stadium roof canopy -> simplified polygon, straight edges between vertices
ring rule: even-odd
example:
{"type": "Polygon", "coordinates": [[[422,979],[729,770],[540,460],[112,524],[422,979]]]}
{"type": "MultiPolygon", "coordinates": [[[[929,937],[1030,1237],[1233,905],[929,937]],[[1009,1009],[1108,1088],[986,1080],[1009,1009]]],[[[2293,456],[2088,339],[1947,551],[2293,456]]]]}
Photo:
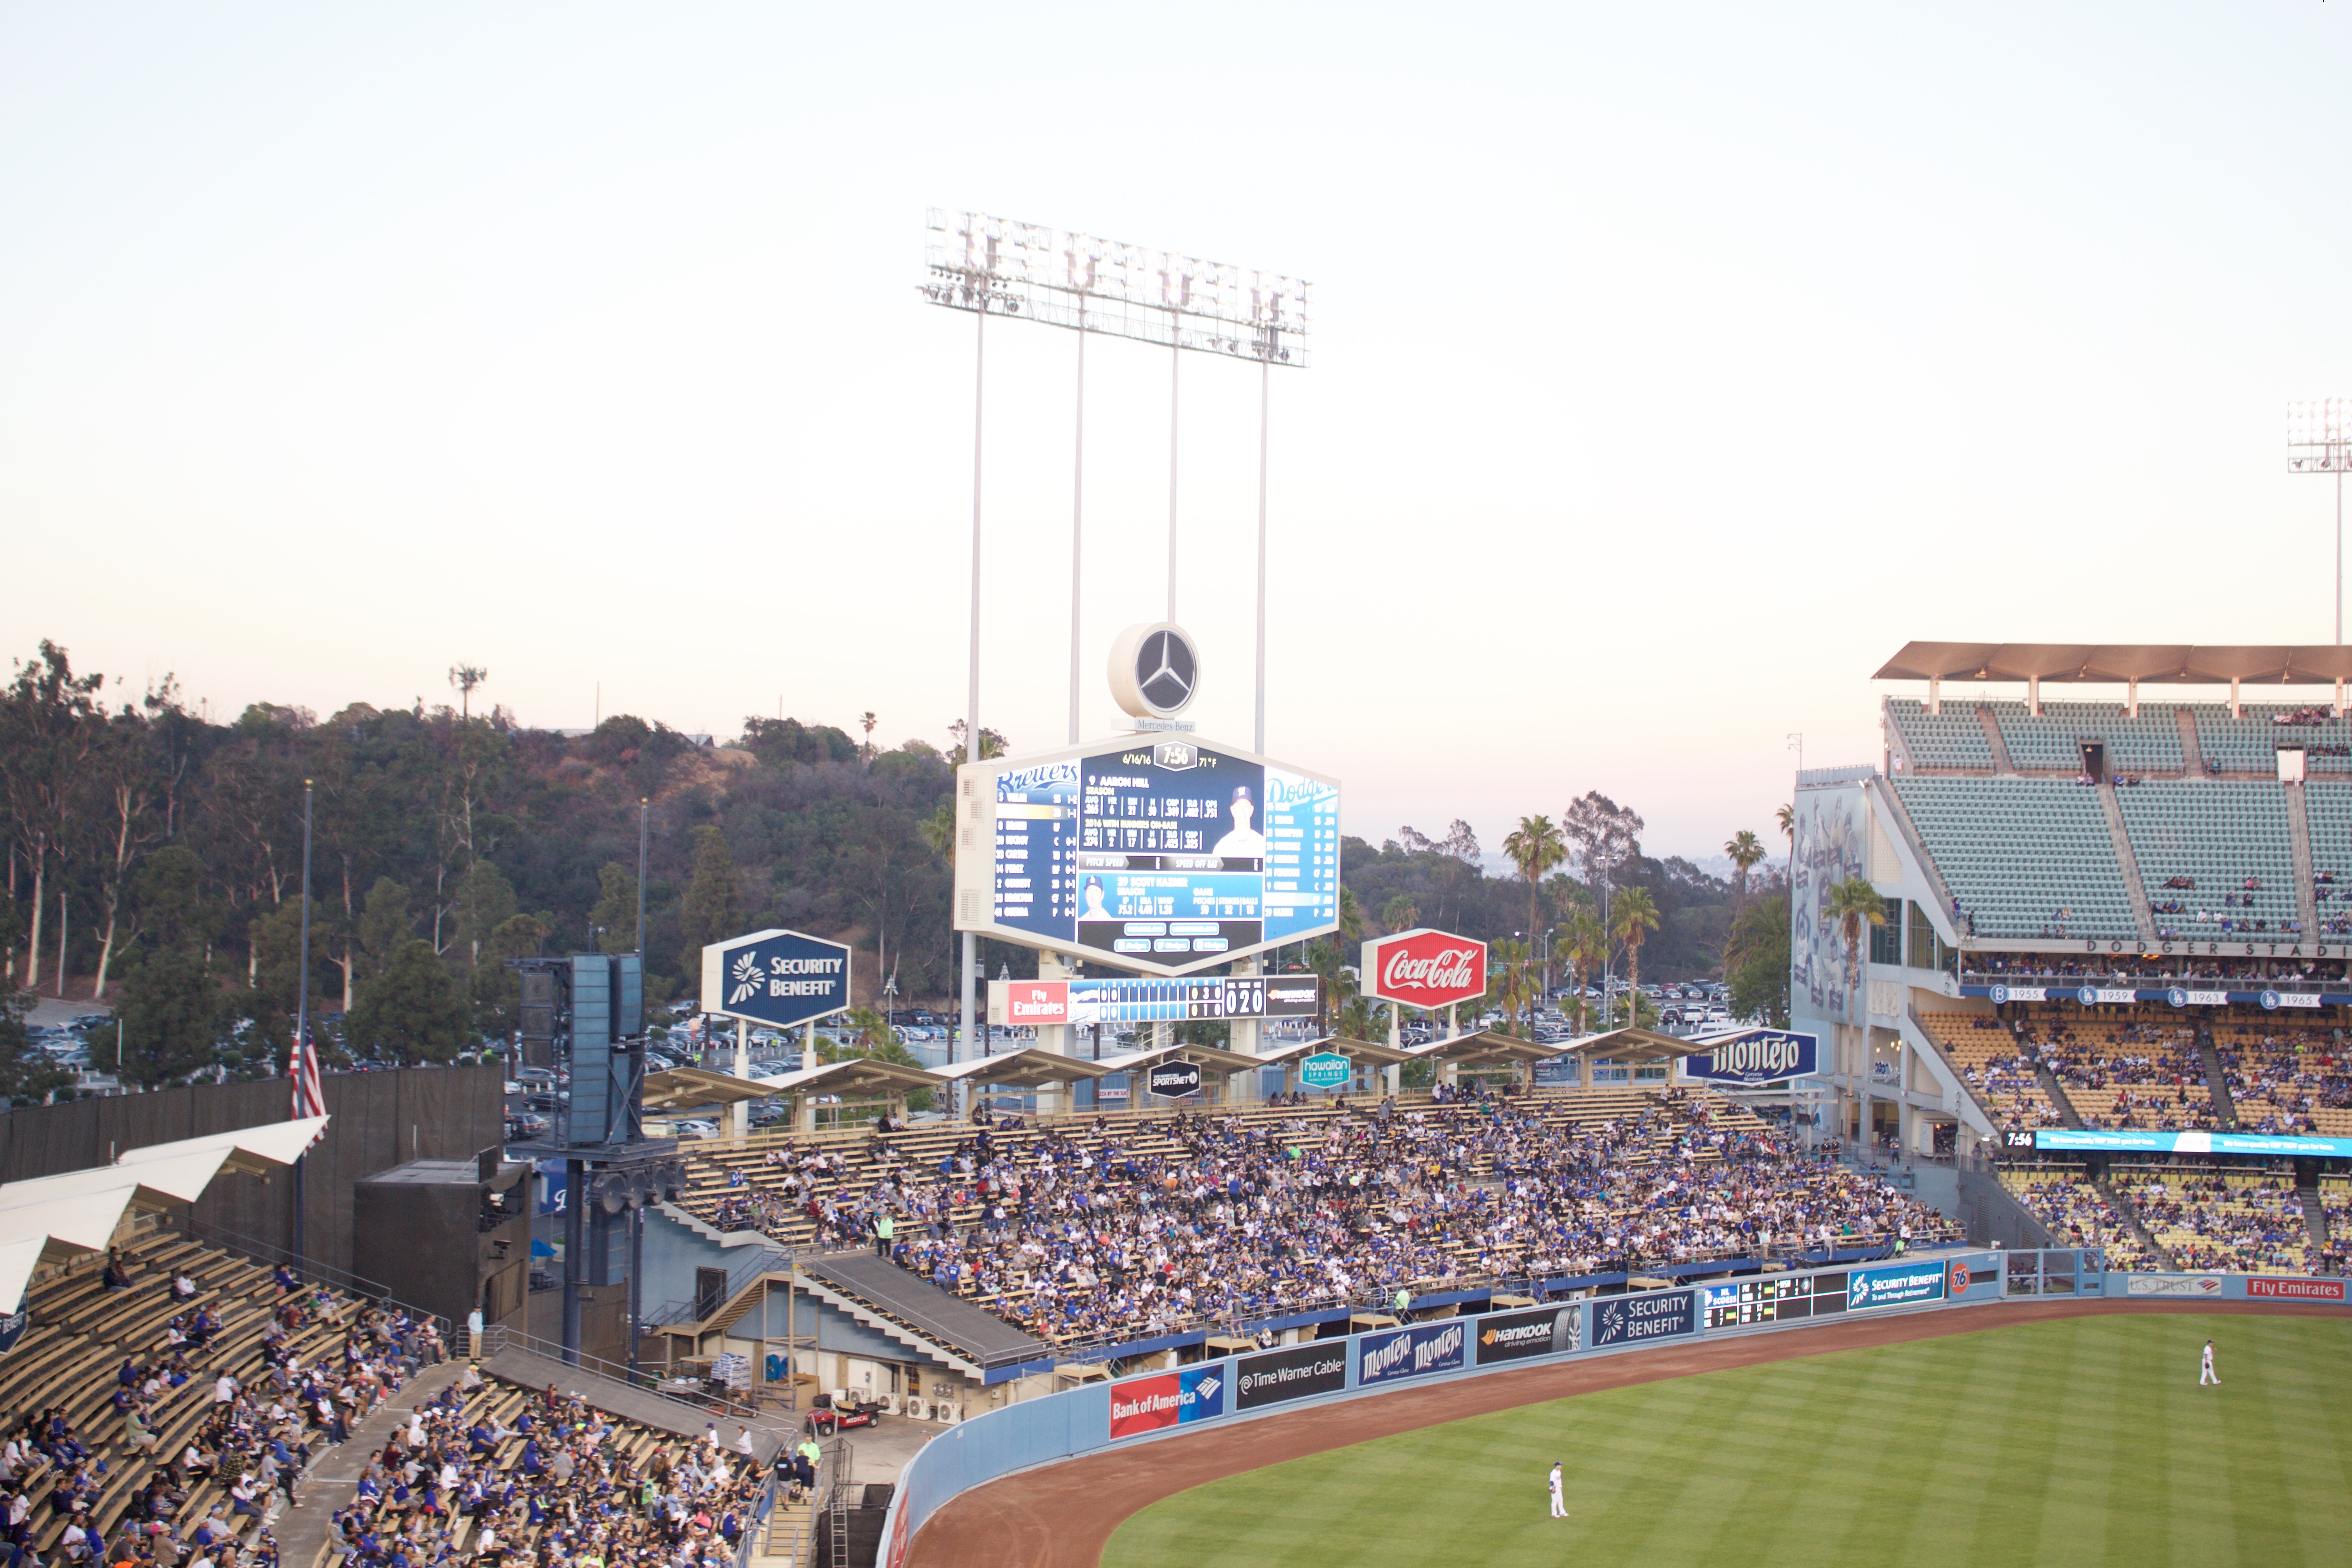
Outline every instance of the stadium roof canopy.
{"type": "Polygon", "coordinates": [[[1654,1062],[1710,1052],[1723,1037],[1718,1035],[1701,1039],[1678,1037],[1639,1027],[1627,1027],[1569,1041],[1562,1053],[1582,1058],[1601,1058],[1634,1062],[1654,1062]]]}
{"type": "Polygon", "coordinates": [[[223,1168],[254,1174],[290,1164],[321,1137],[329,1118],[318,1116],[135,1149],[122,1153],[113,1164],[0,1185],[0,1307],[20,1301],[35,1266],[106,1248],[128,1208],[162,1210],[195,1201],[223,1168]]]}
{"type": "Polygon", "coordinates": [[[1067,1056],[1038,1047],[1025,1047],[1016,1051],[970,1059],[936,1069],[942,1079],[971,1082],[985,1086],[1033,1089],[1050,1083],[1098,1079],[1114,1069],[1103,1064],[1086,1058],[1067,1056]]]}
{"type": "Polygon", "coordinates": [[[1880,679],[1971,679],[2119,683],[2134,682],[2221,685],[2234,681],[2324,685],[2352,679],[2352,646],[2325,645],[2232,646],[1995,644],[1915,641],[1906,644],[1873,678],[1880,679]]]}
{"type": "MultiPolygon", "coordinates": [[[[833,1094],[846,1097],[875,1094],[899,1095],[915,1089],[940,1086],[950,1080],[927,1069],[872,1058],[847,1058],[758,1081],[761,1096],[796,1096],[807,1094],[833,1094]]],[[[718,1074],[705,1074],[709,1078],[743,1083],[718,1074]]],[[[648,1085],[656,1075],[648,1075],[648,1085]]]]}
{"type": "Polygon", "coordinates": [[[1202,1045],[1180,1043],[1104,1058],[1098,1064],[1108,1072],[1129,1072],[1141,1070],[1161,1061],[1186,1061],[1202,1067],[1205,1070],[1229,1074],[1265,1066],[1265,1058],[1202,1045]]]}
{"type": "Polygon", "coordinates": [[[665,1113],[712,1104],[728,1105],[769,1098],[780,1092],[772,1082],[687,1066],[647,1074],[644,1081],[642,1104],[646,1110],[665,1113]]]}
{"type": "Polygon", "coordinates": [[[1407,1049],[1412,1059],[1433,1060],[1461,1065],[1487,1065],[1552,1060],[1562,1054],[1562,1048],[1490,1029],[1431,1042],[1407,1049]]]}

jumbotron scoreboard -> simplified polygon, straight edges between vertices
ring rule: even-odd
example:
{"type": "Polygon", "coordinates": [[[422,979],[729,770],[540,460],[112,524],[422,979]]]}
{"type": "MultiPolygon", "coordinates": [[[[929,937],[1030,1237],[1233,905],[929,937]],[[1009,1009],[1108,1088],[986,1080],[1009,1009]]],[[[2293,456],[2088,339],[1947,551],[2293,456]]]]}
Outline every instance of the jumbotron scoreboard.
{"type": "Polygon", "coordinates": [[[1339,786],[1336,781],[1236,749],[1149,736],[1090,744],[1024,759],[995,759],[959,767],[956,874],[956,928],[1096,960],[1145,973],[1178,975],[1337,929],[1339,879],[1339,786]]]}

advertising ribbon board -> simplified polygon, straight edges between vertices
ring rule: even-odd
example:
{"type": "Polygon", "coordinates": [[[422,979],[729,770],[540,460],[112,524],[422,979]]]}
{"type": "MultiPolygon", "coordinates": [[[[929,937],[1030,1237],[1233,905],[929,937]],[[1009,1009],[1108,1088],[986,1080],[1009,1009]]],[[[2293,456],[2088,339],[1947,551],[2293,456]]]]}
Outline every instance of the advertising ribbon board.
{"type": "Polygon", "coordinates": [[[1349,1357],[1346,1341],[1330,1341],[1297,1346],[1241,1358],[1235,1364],[1234,1408],[1246,1411],[1310,1395],[1340,1391],[1345,1387],[1349,1357]]]}
{"type": "Polygon", "coordinates": [[[1908,1265],[1897,1265],[1851,1271],[1847,1309],[1856,1311],[1877,1308],[1945,1299],[1948,1278],[1948,1267],[1938,1259],[1908,1265]]]}
{"type": "Polygon", "coordinates": [[[1458,1370],[1465,1365],[1469,1320],[1457,1319],[1444,1323],[1417,1326],[1383,1334],[1364,1335],[1358,1342],[1358,1385],[1364,1386],[1433,1373],[1458,1370]]]}
{"type": "Polygon", "coordinates": [[[1579,1302],[1565,1305],[1482,1316],[1475,1320],[1478,1364],[1484,1365],[1581,1349],[1582,1340],[1582,1307],[1579,1302]]]}
{"type": "Polygon", "coordinates": [[[1596,1348],[1622,1343],[1633,1343],[1694,1334],[1697,1326],[1695,1289],[1618,1298],[1606,1298],[1594,1301],[1594,1330],[1591,1342],[1596,1348]]]}

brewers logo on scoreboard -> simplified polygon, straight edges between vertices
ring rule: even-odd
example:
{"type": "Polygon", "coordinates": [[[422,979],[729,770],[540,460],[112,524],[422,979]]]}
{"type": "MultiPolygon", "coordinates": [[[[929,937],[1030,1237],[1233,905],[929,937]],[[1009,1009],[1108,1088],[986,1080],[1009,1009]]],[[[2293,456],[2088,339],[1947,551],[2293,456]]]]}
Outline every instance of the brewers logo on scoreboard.
{"type": "Polygon", "coordinates": [[[1094,958],[1119,968],[1160,975],[1179,975],[1337,929],[1339,879],[1339,790],[1336,781],[1241,751],[1196,742],[1131,737],[1026,757],[963,764],[957,772],[956,928],[1094,958]]]}

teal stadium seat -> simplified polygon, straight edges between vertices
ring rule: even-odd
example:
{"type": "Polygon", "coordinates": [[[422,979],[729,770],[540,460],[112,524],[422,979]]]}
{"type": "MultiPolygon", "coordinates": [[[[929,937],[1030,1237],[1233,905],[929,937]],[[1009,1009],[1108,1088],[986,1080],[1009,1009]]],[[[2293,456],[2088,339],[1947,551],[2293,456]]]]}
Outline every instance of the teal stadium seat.
{"type": "Polygon", "coordinates": [[[1972,769],[1989,773],[1996,767],[1994,755],[1972,704],[1949,704],[1941,714],[1928,714],[1923,704],[1914,700],[1894,699],[1887,705],[1916,767],[1923,769],[1972,769]]]}
{"type": "Polygon", "coordinates": [[[2275,782],[2152,782],[2116,793],[2147,892],[2152,901],[2180,900],[2191,912],[2158,916],[2160,924],[2179,930],[2185,935],[2222,936],[2220,921],[2261,920],[2270,932],[2284,933],[2290,921],[2299,919],[2290,828],[2283,790],[2275,782]],[[2193,891],[2168,889],[2162,884],[2178,874],[2195,879],[2193,891]],[[2233,895],[2251,907],[2224,908],[2223,896],[2233,895]],[[2260,889],[2248,893],[2240,885],[2250,876],[2261,881],[2260,889]],[[2214,920],[2198,923],[2194,911],[2202,909],[2214,920]]]}
{"type": "Polygon", "coordinates": [[[1929,777],[1900,775],[1892,782],[1931,857],[1979,937],[2033,939],[2059,932],[2056,911],[2069,910],[2062,933],[2069,938],[2136,938],[2137,927],[2098,794],[2065,779],[1929,777]]]}

